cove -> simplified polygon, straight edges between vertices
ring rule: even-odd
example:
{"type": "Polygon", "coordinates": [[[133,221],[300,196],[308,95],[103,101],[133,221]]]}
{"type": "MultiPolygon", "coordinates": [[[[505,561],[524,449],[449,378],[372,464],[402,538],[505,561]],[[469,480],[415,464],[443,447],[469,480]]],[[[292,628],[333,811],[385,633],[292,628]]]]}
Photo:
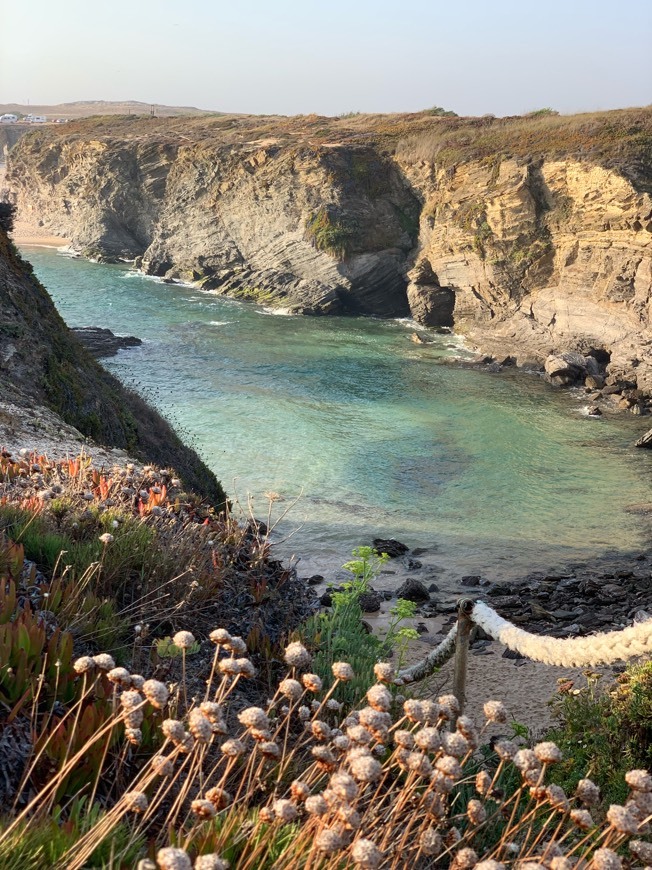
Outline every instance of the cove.
{"type": "Polygon", "coordinates": [[[257,518],[266,519],[270,502],[264,493],[277,492],[283,499],[271,503],[272,517],[278,517],[298,495],[300,499],[275,531],[279,557],[301,556],[300,574],[331,574],[348,558],[351,548],[377,537],[396,537],[413,547],[429,548],[424,558],[441,572],[441,587],[453,591],[464,574],[479,573],[490,579],[509,578],[612,551],[633,551],[648,545],[648,525],[626,506],[652,500],[649,485],[652,457],[630,447],[649,421],[617,418],[595,420],[585,416],[583,396],[554,390],[534,375],[508,371],[495,375],[449,363],[466,352],[455,336],[436,336],[433,345],[414,345],[409,339],[411,324],[362,318],[318,318],[274,316],[260,307],[177,285],[166,285],[124,267],[68,258],[50,249],[27,247],[23,250],[69,326],[100,326],[141,337],[144,343],[102,363],[166,414],[221,479],[228,493],[245,505],[249,496],[257,518]]]}

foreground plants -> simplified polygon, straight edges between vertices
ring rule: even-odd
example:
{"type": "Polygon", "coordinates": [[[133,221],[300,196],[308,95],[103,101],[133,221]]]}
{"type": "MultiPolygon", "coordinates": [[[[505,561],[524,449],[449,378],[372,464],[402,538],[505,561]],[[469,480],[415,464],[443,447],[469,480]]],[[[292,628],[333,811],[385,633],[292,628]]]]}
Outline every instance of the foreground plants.
{"type": "MultiPolygon", "coordinates": [[[[243,640],[220,628],[210,633],[215,652],[203,696],[186,700],[183,682],[170,685],[118,668],[107,654],[80,657],[73,665],[81,685],[80,702],[107,682],[113,690],[112,711],[81,745],[64,754],[51,777],[5,827],[0,839],[0,860],[5,867],[19,851],[27,831],[44,829],[61,781],[99,747],[117,789],[102,792],[103,811],[93,804],[100,782],[78,789],[88,798],[86,817],[78,808],[75,820],[79,836],[50,866],[75,869],[94,865],[92,855],[111,854],[109,867],[133,867],[134,852],[140,852],[139,870],[206,868],[382,868],[451,866],[460,870],[499,870],[515,862],[528,870],[565,870],[574,866],[611,870],[652,862],[652,845],[646,839],[652,814],[652,776],[642,769],[627,772],[628,797],[624,804],[610,806],[604,819],[590,813],[599,803],[599,789],[584,777],[572,797],[547,781],[549,772],[562,762],[561,752],[552,741],[524,749],[505,739],[496,740],[492,752],[482,742],[488,724],[507,722],[504,706],[492,700],[484,705],[486,721],[480,730],[461,712],[454,696],[446,695],[433,700],[404,699],[390,663],[376,663],[374,684],[366,691],[365,705],[343,717],[335,691],[355,678],[348,662],[332,663],[333,682],[329,690],[312,670],[312,656],[299,641],[285,649],[286,672],[263,706],[244,706],[243,683],[256,675],[243,640]]],[[[184,661],[196,638],[183,630],[172,638],[184,661]]]]}

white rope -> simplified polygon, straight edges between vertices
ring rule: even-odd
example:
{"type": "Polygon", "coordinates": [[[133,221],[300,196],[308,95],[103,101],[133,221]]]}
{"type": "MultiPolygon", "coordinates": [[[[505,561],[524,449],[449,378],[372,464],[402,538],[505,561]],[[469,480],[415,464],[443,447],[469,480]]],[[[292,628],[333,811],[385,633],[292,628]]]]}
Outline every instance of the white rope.
{"type": "Polygon", "coordinates": [[[621,630],[584,637],[561,639],[528,633],[504,619],[485,603],[477,602],[474,606],[470,618],[493,638],[509,648],[535,661],[551,665],[580,667],[601,665],[652,653],[652,619],[641,622],[621,630]]]}
{"type": "Polygon", "coordinates": [[[441,643],[436,647],[424,658],[411,667],[400,671],[399,676],[406,682],[411,682],[423,679],[448,660],[452,656],[455,649],[455,641],[457,633],[457,623],[455,623],[441,643]]]}

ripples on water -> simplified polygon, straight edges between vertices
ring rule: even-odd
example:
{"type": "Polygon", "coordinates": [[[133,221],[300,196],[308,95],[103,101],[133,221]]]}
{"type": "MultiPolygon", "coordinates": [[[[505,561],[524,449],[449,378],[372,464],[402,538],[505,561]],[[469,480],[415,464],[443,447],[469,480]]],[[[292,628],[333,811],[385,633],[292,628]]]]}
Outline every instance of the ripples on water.
{"type": "MultiPolygon", "coordinates": [[[[461,574],[480,571],[489,577],[508,576],[617,548],[643,547],[647,535],[640,518],[624,511],[627,504],[649,501],[650,457],[629,447],[646,421],[590,419],[581,414],[581,394],[557,393],[534,376],[511,372],[495,375],[443,364],[444,358],[465,353],[455,336],[436,336],[434,344],[417,346],[410,342],[411,321],[265,316],[262,309],[182,286],[169,286],[119,267],[68,259],[44,248],[25,251],[69,326],[97,325],[141,337],[145,343],[104,363],[120,378],[145,393],[186,433],[231,494],[253,495],[256,514],[265,516],[268,504],[262,493],[273,490],[289,499],[304,493],[280,531],[295,534],[280,547],[282,555],[301,554],[306,571],[325,573],[345,560],[351,548],[376,536],[402,538],[411,546],[435,547],[428,558],[444,569],[449,588],[461,574]]],[[[288,503],[274,504],[276,514],[288,503]]]]}

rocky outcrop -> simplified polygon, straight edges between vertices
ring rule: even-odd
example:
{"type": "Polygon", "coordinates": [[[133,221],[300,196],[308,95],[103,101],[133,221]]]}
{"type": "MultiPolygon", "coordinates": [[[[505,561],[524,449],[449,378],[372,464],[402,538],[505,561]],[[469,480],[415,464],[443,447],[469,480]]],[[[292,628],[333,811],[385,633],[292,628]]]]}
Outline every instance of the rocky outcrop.
{"type": "Polygon", "coordinates": [[[142,340],[134,336],[124,336],[116,335],[109,329],[97,327],[74,327],[70,330],[80,342],[95,358],[100,359],[116,355],[119,350],[142,345],[142,340]]]}
{"type": "MultiPolygon", "coordinates": [[[[214,505],[225,503],[225,494],[220,484],[194,451],[183,444],[167,422],[138,396],[126,389],[94,360],[60,318],[49,295],[33,274],[30,265],[20,258],[4,231],[0,228],[0,377],[2,381],[2,415],[41,417],[48,420],[48,430],[55,431],[57,418],[61,423],[61,431],[69,434],[71,426],[98,444],[126,449],[134,458],[176,469],[188,487],[210,498],[214,505]]],[[[12,431],[12,420],[3,420],[12,431]]]]}
{"type": "Polygon", "coordinates": [[[305,314],[367,314],[412,317],[425,326],[455,328],[485,352],[542,366],[549,356],[572,353],[599,360],[602,370],[585,376],[622,378],[647,395],[652,392],[650,299],[652,292],[652,163],[649,156],[652,109],[565,118],[531,119],[437,119],[424,114],[353,119],[257,119],[243,116],[197,121],[91,121],[25,135],[12,151],[7,179],[23,218],[36,217],[89,257],[134,259],[145,272],[170,279],[193,280],[207,289],[305,314]]]}

